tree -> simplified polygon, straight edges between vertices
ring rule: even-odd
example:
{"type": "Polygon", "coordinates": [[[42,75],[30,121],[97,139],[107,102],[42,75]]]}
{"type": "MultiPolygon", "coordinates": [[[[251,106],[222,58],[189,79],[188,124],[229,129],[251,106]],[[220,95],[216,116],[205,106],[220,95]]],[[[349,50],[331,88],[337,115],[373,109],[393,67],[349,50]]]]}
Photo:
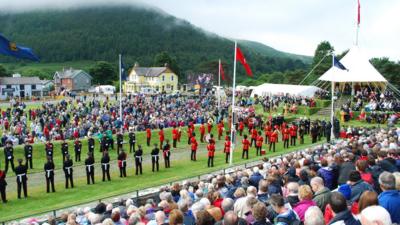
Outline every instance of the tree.
{"type": "Polygon", "coordinates": [[[1,65],[0,66],[0,77],[4,77],[9,76],[8,72],[7,72],[6,68],[1,65]]]}
{"type": "Polygon", "coordinates": [[[385,57],[381,58],[372,58],[370,61],[375,68],[392,84],[396,86],[398,89],[400,86],[400,79],[398,79],[398,77],[400,73],[400,62],[398,62],[390,61],[388,57],[385,57]]]}
{"type": "Polygon", "coordinates": [[[177,63],[175,58],[171,57],[166,51],[163,51],[155,56],[153,66],[160,67],[162,67],[166,65],[167,64],[170,69],[176,74],[178,75],[180,83],[181,82],[182,82],[180,73],[180,69],[177,63]]]}
{"type": "Polygon", "coordinates": [[[329,55],[334,49],[328,41],[322,41],[317,47],[315,51],[313,60],[311,68],[315,68],[312,74],[306,79],[305,83],[309,84],[316,80],[316,79],[328,70],[332,65],[332,59],[329,55]]]}
{"type": "Polygon", "coordinates": [[[102,61],[98,61],[94,66],[89,69],[89,73],[93,78],[93,83],[96,84],[110,84],[114,81],[118,79],[118,76],[116,70],[112,64],[108,62],[102,61]]]}

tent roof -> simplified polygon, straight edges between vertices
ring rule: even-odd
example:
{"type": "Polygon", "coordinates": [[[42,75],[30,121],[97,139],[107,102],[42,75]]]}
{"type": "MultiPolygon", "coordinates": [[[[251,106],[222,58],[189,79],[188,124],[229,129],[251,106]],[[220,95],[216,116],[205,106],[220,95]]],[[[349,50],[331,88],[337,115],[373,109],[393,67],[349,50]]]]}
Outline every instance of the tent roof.
{"type": "Polygon", "coordinates": [[[263,84],[252,88],[253,90],[251,96],[253,96],[256,94],[260,96],[272,94],[283,94],[298,95],[303,96],[312,97],[316,91],[320,90],[320,88],[314,86],[300,85],[279,84],[265,83],[263,84]]]}
{"type": "Polygon", "coordinates": [[[373,66],[369,61],[367,57],[365,57],[361,50],[356,46],[355,46],[349,50],[349,51],[340,61],[349,71],[343,70],[336,67],[332,67],[318,79],[324,81],[343,82],[382,82],[387,83],[387,81],[373,66]]]}

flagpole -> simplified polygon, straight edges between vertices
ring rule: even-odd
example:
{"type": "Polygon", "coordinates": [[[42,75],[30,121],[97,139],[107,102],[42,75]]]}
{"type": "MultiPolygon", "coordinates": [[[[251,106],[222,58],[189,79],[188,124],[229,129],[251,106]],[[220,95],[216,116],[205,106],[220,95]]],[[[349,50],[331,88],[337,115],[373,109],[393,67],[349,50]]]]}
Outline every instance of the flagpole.
{"type": "Polygon", "coordinates": [[[218,111],[220,115],[221,109],[220,111],[221,106],[220,99],[220,87],[221,83],[220,85],[221,75],[221,61],[219,58],[218,74],[218,89],[217,87],[218,95],[218,111]]]}
{"type": "MultiPolygon", "coordinates": [[[[120,117],[121,123],[123,123],[123,119],[122,106],[122,64],[121,66],[122,62],[122,57],[120,53],[119,55],[119,105],[120,117]]],[[[121,134],[123,131],[123,124],[121,124],[121,134]]]]}
{"type": "MultiPolygon", "coordinates": [[[[331,81],[331,119],[330,117],[331,121],[331,138],[332,140],[335,139],[334,132],[334,88],[335,84],[334,81],[331,81]]],[[[334,54],[332,50],[332,69],[334,66],[334,54]]]]}
{"type": "Polygon", "coordinates": [[[234,135],[235,137],[235,131],[234,122],[235,118],[234,114],[235,110],[235,95],[236,69],[237,50],[237,41],[235,41],[234,56],[234,61],[233,76],[232,95],[232,109],[231,128],[231,138],[230,155],[229,164],[232,165],[233,161],[233,153],[235,146],[235,140],[234,135]]]}

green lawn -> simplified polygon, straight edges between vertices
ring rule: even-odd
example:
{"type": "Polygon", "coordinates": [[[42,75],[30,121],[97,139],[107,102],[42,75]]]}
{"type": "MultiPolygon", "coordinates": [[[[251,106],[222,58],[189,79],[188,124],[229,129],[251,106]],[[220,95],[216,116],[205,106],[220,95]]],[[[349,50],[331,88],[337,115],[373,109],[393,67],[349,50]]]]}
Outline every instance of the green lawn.
{"type": "MultiPolygon", "coordinates": [[[[97,184],[93,185],[86,185],[86,178],[76,179],[74,181],[76,188],[68,190],[64,188],[64,183],[56,183],[56,193],[48,194],[44,192],[44,187],[28,188],[29,194],[29,198],[20,200],[16,199],[16,191],[7,195],[9,202],[6,204],[0,204],[0,221],[5,220],[9,220],[33,214],[37,214],[55,209],[68,207],[76,204],[80,204],[134,191],[175,181],[211,172],[220,169],[228,167],[224,159],[225,155],[222,152],[222,140],[218,142],[214,168],[207,168],[207,157],[205,152],[199,153],[197,162],[193,162],[189,160],[189,149],[185,143],[187,139],[184,132],[183,137],[180,144],[183,148],[174,151],[187,151],[188,158],[184,160],[175,161],[172,154],[171,169],[165,169],[161,159],[160,172],[152,174],[150,165],[144,165],[144,174],[141,176],[134,176],[132,170],[127,171],[128,177],[123,179],[119,178],[116,171],[112,171],[112,181],[104,183],[100,181],[100,177],[96,177],[97,184]]],[[[42,167],[44,162],[44,151],[42,145],[36,145],[34,154],[36,158],[34,160],[35,171],[42,171],[42,167]]],[[[305,144],[303,145],[284,150],[281,142],[277,144],[277,151],[274,153],[267,153],[267,157],[281,154],[303,148],[310,145],[310,140],[307,135],[305,144]]],[[[240,164],[252,160],[261,159],[261,157],[256,158],[254,148],[252,148],[249,155],[251,159],[247,160],[241,159],[241,144],[239,144],[234,155],[234,164],[240,164]]],[[[57,168],[61,168],[61,154],[59,144],[56,144],[54,159],[57,168]]],[[[140,131],[137,135],[138,144],[144,144],[145,140],[144,133],[140,131]]],[[[22,156],[22,148],[16,147],[16,156],[22,156]]],[[[170,129],[165,129],[166,138],[170,138],[171,134],[170,129]]],[[[116,156],[115,151],[111,151],[111,158],[115,160],[116,156]]],[[[144,150],[145,154],[149,154],[150,149],[145,146],[144,150]]],[[[95,156],[98,161],[100,154],[97,149],[95,156]]],[[[86,152],[86,142],[84,142],[84,152],[86,152]]],[[[205,145],[203,144],[198,147],[204,149],[205,145]]],[[[132,164],[132,159],[128,162],[132,164]]],[[[61,176],[60,172],[56,175],[61,176]]],[[[155,135],[156,131],[152,133],[155,135]]],[[[159,136],[152,136],[155,138],[159,136]]]]}

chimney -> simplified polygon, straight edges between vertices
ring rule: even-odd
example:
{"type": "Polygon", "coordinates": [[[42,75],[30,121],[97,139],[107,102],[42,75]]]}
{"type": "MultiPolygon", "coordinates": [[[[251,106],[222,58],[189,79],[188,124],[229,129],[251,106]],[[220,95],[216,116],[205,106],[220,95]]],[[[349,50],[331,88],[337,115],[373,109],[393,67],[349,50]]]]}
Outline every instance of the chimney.
{"type": "Polygon", "coordinates": [[[134,68],[138,68],[140,66],[138,62],[135,62],[134,67],[134,68]]]}

